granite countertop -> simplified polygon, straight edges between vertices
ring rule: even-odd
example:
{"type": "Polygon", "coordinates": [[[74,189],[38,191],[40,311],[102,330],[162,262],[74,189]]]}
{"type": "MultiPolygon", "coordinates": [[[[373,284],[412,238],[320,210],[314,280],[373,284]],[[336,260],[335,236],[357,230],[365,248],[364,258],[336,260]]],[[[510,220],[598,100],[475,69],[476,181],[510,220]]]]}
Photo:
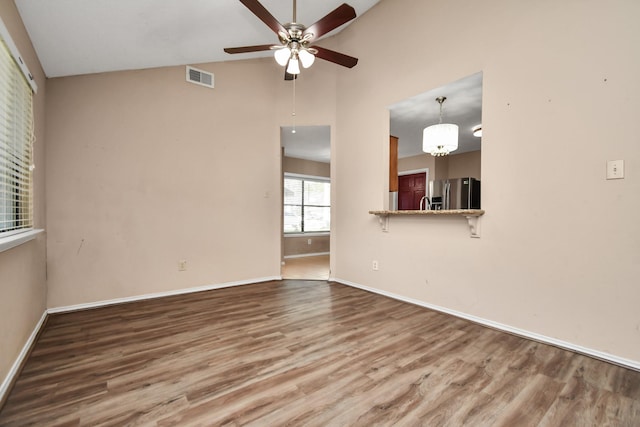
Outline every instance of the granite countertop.
{"type": "Polygon", "coordinates": [[[374,215],[385,216],[398,216],[407,215],[430,216],[438,215],[478,216],[484,215],[485,211],[480,209],[463,209],[459,210],[394,210],[396,211],[388,210],[370,210],[369,213],[374,215]]]}

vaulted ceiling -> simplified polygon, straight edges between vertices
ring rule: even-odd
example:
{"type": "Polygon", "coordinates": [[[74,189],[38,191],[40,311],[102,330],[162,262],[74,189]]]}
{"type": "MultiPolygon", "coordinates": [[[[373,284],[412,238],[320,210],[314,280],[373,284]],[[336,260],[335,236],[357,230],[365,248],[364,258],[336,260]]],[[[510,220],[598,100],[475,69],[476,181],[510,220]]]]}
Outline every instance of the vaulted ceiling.
{"type": "MultiPolygon", "coordinates": [[[[235,60],[273,55],[268,51],[250,54],[229,55],[222,50],[226,47],[279,43],[277,36],[238,0],[14,0],[48,78],[111,71],[235,60]]],[[[340,0],[297,0],[297,21],[308,27],[344,2],[340,0]]],[[[261,0],[262,5],[281,23],[292,22],[293,1],[286,0],[261,0]]],[[[380,0],[347,0],[359,17],[380,0]]],[[[326,35],[332,35],[349,25],[349,23],[326,35]]]]}

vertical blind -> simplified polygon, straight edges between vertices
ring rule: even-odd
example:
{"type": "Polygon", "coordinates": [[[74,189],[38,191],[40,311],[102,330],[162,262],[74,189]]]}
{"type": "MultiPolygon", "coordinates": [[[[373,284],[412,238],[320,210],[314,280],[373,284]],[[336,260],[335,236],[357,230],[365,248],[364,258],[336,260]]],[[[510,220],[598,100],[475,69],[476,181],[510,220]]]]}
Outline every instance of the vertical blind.
{"type": "Polygon", "coordinates": [[[0,235],[14,231],[33,227],[32,174],[32,150],[34,134],[33,125],[33,96],[31,88],[9,50],[4,40],[0,39],[0,235]]]}

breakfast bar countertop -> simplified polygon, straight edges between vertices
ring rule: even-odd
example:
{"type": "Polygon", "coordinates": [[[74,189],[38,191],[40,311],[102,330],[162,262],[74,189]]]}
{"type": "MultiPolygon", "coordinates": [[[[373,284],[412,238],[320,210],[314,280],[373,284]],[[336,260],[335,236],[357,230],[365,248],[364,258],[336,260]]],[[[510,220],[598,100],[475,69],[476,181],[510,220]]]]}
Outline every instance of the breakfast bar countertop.
{"type": "Polygon", "coordinates": [[[483,215],[486,211],[479,209],[462,209],[458,210],[370,210],[369,213],[374,215],[385,216],[417,215],[448,215],[471,216],[479,216],[483,215]]]}
{"type": "Polygon", "coordinates": [[[480,216],[484,215],[485,211],[481,209],[461,209],[457,210],[370,210],[368,214],[377,215],[383,232],[389,232],[389,218],[392,217],[412,216],[429,217],[447,216],[451,217],[454,216],[466,218],[468,222],[471,237],[478,238],[480,237],[478,220],[480,216]]]}

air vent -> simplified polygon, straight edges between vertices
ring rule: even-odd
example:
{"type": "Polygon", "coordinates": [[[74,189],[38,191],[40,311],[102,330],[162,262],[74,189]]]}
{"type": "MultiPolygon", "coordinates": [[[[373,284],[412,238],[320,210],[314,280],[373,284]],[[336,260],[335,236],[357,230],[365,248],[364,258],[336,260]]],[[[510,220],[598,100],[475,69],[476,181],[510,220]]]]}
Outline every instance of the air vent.
{"type": "Polygon", "coordinates": [[[186,81],[189,82],[207,87],[214,88],[214,74],[188,66],[186,66],[186,81]]]}

